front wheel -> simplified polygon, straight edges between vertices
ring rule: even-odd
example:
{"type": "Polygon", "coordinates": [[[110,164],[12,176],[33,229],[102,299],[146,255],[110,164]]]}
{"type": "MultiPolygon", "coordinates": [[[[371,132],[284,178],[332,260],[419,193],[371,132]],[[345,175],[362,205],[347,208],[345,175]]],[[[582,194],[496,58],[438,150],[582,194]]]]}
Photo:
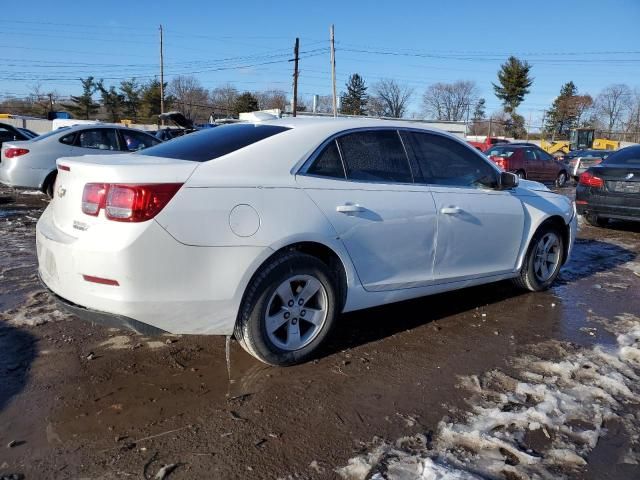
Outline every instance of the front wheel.
{"type": "Polygon", "coordinates": [[[567,180],[567,176],[566,172],[563,171],[558,174],[555,184],[557,188],[561,188],[566,185],[567,180]]]}
{"type": "Polygon", "coordinates": [[[518,170],[516,173],[519,179],[526,179],[526,175],[525,171],[521,170],[518,170]]]}
{"type": "Polygon", "coordinates": [[[328,266],[317,258],[300,252],[291,251],[276,256],[259,272],[249,285],[242,304],[235,330],[236,339],[247,352],[263,362],[271,365],[282,366],[291,365],[304,362],[312,358],[331,330],[338,314],[338,300],[336,282],[328,266]]]}
{"type": "Polygon", "coordinates": [[[532,291],[540,291],[548,289],[558,276],[562,263],[564,252],[563,237],[560,231],[551,226],[544,226],[536,232],[531,241],[518,277],[514,278],[514,283],[521,288],[532,291]]]}

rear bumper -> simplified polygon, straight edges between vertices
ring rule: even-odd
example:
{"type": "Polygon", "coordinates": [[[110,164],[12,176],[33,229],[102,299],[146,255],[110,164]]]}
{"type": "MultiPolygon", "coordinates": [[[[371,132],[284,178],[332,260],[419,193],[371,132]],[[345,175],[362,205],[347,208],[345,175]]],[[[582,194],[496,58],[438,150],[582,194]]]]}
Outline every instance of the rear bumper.
{"type": "Polygon", "coordinates": [[[37,189],[41,189],[44,182],[51,169],[35,169],[24,165],[24,158],[19,157],[16,159],[8,159],[4,158],[0,164],[0,183],[14,188],[37,189]],[[22,159],[23,161],[22,166],[18,161],[22,159]]]}
{"type": "Polygon", "coordinates": [[[604,193],[593,194],[590,188],[578,185],[576,192],[576,206],[578,214],[583,215],[597,215],[614,219],[635,221],[640,220],[640,200],[636,198],[631,198],[620,195],[616,195],[604,193]]]}
{"type": "MultiPolygon", "coordinates": [[[[232,334],[243,294],[255,267],[270,255],[271,249],[263,247],[194,247],[179,243],[153,220],[114,234],[111,224],[102,230],[96,226],[79,234],[79,238],[71,237],[57,228],[52,219],[51,208],[47,208],[36,226],[36,241],[40,276],[44,285],[80,317],[106,325],[123,326],[139,331],[151,329],[180,334],[232,334]],[[116,280],[118,285],[107,285],[86,281],[84,275],[116,280]],[[125,234],[133,230],[136,234],[128,239],[125,234]]],[[[120,224],[120,228],[129,226],[120,224]]]]}
{"type": "Polygon", "coordinates": [[[63,309],[81,319],[89,322],[107,327],[133,330],[139,334],[148,335],[160,335],[168,332],[148,324],[123,316],[90,309],[73,303],[68,300],[63,298],[48,288],[44,281],[40,278],[41,283],[55,299],[57,304],[63,309]]]}

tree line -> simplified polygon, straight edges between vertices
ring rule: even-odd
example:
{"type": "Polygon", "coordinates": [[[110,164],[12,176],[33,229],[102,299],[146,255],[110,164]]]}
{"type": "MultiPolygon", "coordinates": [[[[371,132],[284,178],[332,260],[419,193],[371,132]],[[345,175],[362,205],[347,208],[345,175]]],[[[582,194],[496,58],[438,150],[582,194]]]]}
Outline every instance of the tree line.
{"type": "MultiPolygon", "coordinates": [[[[517,111],[533,85],[532,65],[511,55],[499,68],[496,82],[492,84],[494,94],[501,101],[502,109],[487,116],[485,98],[480,97],[476,81],[460,80],[448,83],[440,82],[429,85],[423,93],[420,114],[429,119],[443,121],[467,121],[470,134],[503,135],[520,138],[526,135],[526,121],[517,111]]],[[[156,123],[160,112],[161,96],[160,82],[156,78],[143,83],[133,78],[121,81],[118,85],[106,85],[104,81],[90,76],[81,80],[82,93],[64,100],[55,92],[44,93],[40,85],[33,87],[30,95],[21,99],[13,98],[0,103],[0,111],[14,111],[29,115],[45,116],[49,110],[67,110],[79,119],[99,119],[115,122],[125,119],[138,123],[156,123]]],[[[561,85],[559,94],[544,114],[542,129],[544,135],[556,139],[567,139],[572,128],[587,127],[598,129],[606,137],[640,141],[640,91],[623,84],[614,84],[606,87],[594,97],[580,92],[573,80],[561,85]]],[[[289,95],[284,90],[240,91],[230,83],[208,91],[195,76],[175,76],[164,85],[165,111],[177,110],[195,122],[205,122],[210,118],[237,117],[240,112],[270,109],[289,110],[289,95]]],[[[359,73],[352,73],[340,94],[339,112],[343,114],[398,118],[407,117],[416,89],[390,78],[380,80],[369,87],[359,73]]],[[[322,113],[333,113],[332,97],[318,96],[316,111],[322,113]]],[[[298,111],[310,110],[310,106],[299,100],[298,111]]]]}

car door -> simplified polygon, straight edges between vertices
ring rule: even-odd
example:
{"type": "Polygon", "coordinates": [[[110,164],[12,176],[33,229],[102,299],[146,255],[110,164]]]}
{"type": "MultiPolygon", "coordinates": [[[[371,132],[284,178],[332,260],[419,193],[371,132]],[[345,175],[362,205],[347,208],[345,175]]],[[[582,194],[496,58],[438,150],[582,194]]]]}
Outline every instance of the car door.
{"type": "Polygon", "coordinates": [[[424,183],[428,185],[433,196],[437,213],[437,245],[434,260],[434,282],[441,283],[514,271],[524,232],[525,215],[522,203],[512,190],[499,190],[496,185],[499,173],[485,158],[461,142],[439,134],[410,131],[403,133],[403,138],[420,170],[424,183]]]}
{"type": "Polygon", "coordinates": [[[521,153],[524,160],[524,167],[526,174],[526,178],[537,181],[541,179],[542,171],[541,162],[535,152],[535,149],[532,147],[528,147],[523,149],[522,153],[521,153]]]}
{"type": "Polygon", "coordinates": [[[375,129],[350,132],[329,141],[319,152],[297,180],[329,220],[347,250],[364,288],[370,291],[392,290],[426,285],[431,282],[436,236],[436,215],[434,202],[427,186],[413,183],[413,175],[398,132],[394,129],[375,129]]]}
{"type": "Polygon", "coordinates": [[[555,181],[559,170],[558,166],[558,162],[549,154],[545,152],[541,149],[536,148],[535,151],[540,163],[540,177],[541,181],[548,182],[555,181]]]}
{"type": "Polygon", "coordinates": [[[112,128],[89,128],[77,131],[75,137],[71,155],[109,154],[121,154],[120,146],[116,130],[112,128]]]}

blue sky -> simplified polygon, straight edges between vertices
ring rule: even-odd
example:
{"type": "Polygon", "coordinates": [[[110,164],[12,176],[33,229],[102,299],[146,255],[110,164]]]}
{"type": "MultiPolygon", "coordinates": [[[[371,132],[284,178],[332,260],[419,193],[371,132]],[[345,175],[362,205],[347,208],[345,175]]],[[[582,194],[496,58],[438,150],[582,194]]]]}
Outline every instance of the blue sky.
{"type": "Polygon", "coordinates": [[[624,83],[640,88],[640,0],[473,1],[469,0],[431,1],[247,1],[237,2],[142,0],[89,2],[32,0],[21,6],[11,1],[0,20],[0,96],[29,93],[32,85],[39,83],[44,91],[55,90],[63,95],[76,94],[81,87],[77,77],[91,75],[117,85],[121,78],[135,76],[142,81],[158,73],[158,24],[165,27],[165,70],[168,80],[172,75],[193,73],[209,89],[228,82],[243,90],[278,88],[291,92],[291,63],[287,62],[296,36],[301,38],[300,91],[305,96],[330,93],[330,68],[328,50],[329,24],[335,24],[338,88],[342,89],[349,74],[359,72],[370,86],[381,78],[392,78],[416,88],[411,110],[420,111],[423,92],[430,83],[474,79],[490,111],[500,108],[491,86],[499,66],[510,53],[530,61],[535,79],[531,92],[518,111],[535,124],[566,81],[574,80],[580,92],[594,94],[610,83],[624,83]]]}

